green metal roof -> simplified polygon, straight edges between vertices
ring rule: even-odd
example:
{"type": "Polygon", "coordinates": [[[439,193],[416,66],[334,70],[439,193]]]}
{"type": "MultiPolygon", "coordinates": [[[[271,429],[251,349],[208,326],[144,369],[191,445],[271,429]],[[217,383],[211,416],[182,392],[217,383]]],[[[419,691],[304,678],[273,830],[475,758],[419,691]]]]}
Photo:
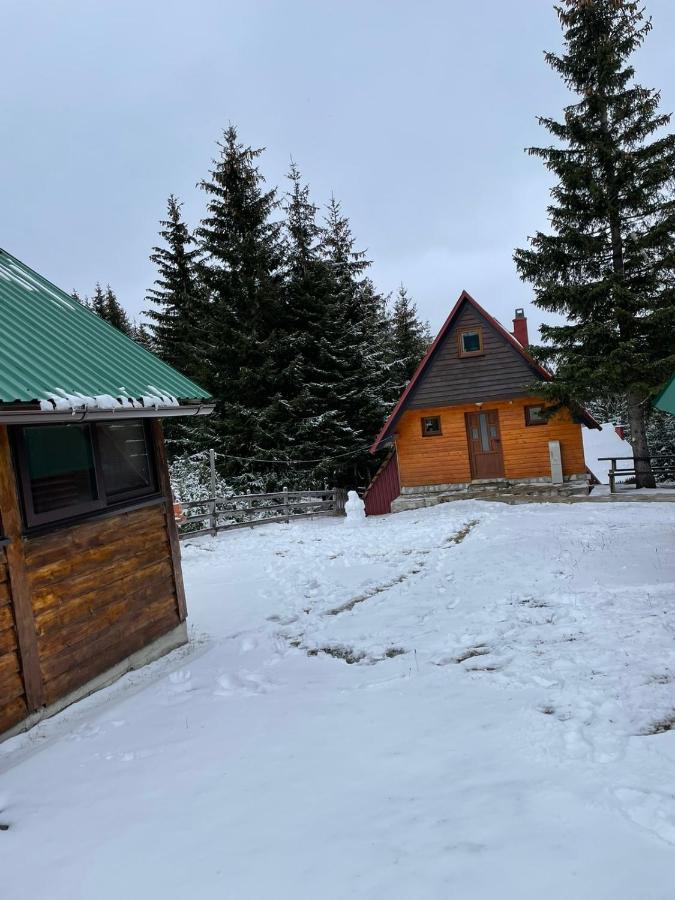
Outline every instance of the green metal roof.
{"type": "Polygon", "coordinates": [[[209,400],[207,392],[123,334],[5,251],[0,249],[0,403],[39,403],[43,409],[92,404],[104,409],[118,401],[124,406],[138,405],[166,407],[209,400]]]}
{"type": "Polygon", "coordinates": [[[674,374],[664,389],[654,402],[654,406],[657,408],[675,415],[675,374],[674,374]]]}

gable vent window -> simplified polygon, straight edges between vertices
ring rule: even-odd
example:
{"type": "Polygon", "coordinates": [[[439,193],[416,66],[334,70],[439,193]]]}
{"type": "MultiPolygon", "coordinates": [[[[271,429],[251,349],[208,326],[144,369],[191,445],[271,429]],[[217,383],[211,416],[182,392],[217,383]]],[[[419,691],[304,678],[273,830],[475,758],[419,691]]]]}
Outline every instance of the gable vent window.
{"type": "Polygon", "coordinates": [[[482,330],[478,328],[460,331],[458,335],[458,342],[459,356],[466,357],[481,355],[483,354],[483,341],[482,330]]]}
{"type": "Polygon", "coordinates": [[[441,435],[442,433],[440,416],[432,416],[430,417],[422,417],[421,421],[422,431],[422,437],[441,435]]]}

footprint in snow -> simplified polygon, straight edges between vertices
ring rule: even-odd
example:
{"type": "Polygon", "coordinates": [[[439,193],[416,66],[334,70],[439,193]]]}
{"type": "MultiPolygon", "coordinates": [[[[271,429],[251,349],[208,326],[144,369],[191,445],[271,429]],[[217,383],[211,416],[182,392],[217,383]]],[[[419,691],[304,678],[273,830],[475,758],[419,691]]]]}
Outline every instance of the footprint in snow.
{"type": "Polygon", "coordinates": [[[622,813],[631,821],[646,830],[651,832],[664,841],[675,845],[675,795],[664,792],[643,791],[639,789],[625,788],[614,789],[614,794],[619,803],[622,813]]]}
{"type": "Polygon", "coordinates": [[[241,693],[248,695],[253,695],[266,693],[269,689],[270,685],[258,676],[243,672],[236,675],[223,674],[217,680],[218,687],[214,691],[214,696],[226,697],[234,694],[241,693]]]}
{"type": "Polygon", "coordinates": [[[198,687],[192,680],[191,674],[190,670],[179,670],[169,674],[166,689],[166,694],[164,702],[168,705],[184,702],[189,699],[189,695],[198,687]]]}
{"type": "Polygon", "coordinates": [[[84,723],[75,729],[74,731],[67,735],[67,739],[71,741],[79,741],[93,738],[98,736],[102,730],[100,726],[90,723],[84,723]]]}

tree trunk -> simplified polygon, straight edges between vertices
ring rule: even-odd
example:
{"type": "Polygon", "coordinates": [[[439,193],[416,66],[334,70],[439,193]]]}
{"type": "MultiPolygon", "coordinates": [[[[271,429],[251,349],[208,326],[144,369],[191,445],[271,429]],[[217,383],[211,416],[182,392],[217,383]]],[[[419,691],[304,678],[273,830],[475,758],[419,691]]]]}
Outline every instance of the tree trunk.
{"type": "Polygon", "coordinates": [[[656,484],[649,460],[649,450],[646,435],[646,425],[643,402],[634,392],[630,391],[627,394],[628,423],[630,428],[630,440],[635,458],[636,482],[636,488],[655,488],[656,484]]]}

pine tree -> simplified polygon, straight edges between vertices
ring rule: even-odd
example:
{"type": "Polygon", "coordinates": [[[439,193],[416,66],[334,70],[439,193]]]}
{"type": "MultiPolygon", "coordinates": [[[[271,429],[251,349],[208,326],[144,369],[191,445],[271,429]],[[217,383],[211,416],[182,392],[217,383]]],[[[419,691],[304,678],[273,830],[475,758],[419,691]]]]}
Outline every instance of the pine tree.
{"type": "MultiPolygon", "coordinates": [[[[652,399],[675,365],[672,336],[675,330],[675,208],[672,191],[672,175],[675,168],[675,135],[660,132],[671,118],[658,112],[660,93],[636,84],[629,58],[642,44],[652,25],[639,2],[631,0],[564,0],[556,8],[564,33],[564,53],[547,53],[545,58],[579,100],[565,109],[563,122],[541,117],[540,122],[553,136],[557,145],[530,149],[558,179],[548,210],[552,233],[538,232],[530,241],[530,248],[517,250],[514,257],[521,277],[534,285],[536,306],[566,316],[567,324],[542,326],[545,345],[537,351],[542,359],[553,364],[557,377],[549,391],[561,400],[576,399],[583,402],[600,394],[622,394],[626,400],[633,452],[638,459],[648,456],[645,414],[652,399]]],[[[647,461],[636,462],[638,487],[654,486],[654,480],[647,461]]]]}
{"type": "Polygon", "coordinates": [[[347,425],[346,460],[339,468],[338,474],[342,480],[359,483],[367,479],[372,462],[367,453],[367,447],[377,434],[395,397],[391,366],[391,348],[389,324],[386,314],[385,300],[365,273],[370,265],[363,251],[355,250],[356,243],[348,220],[344,215],[337,200],[333,197],[330,201],[321,235],[321,255],[329,267],[331,279],[331,299],[327,327],[333,336],[332,354],[339,374],[336,380],[332,406],[347,425]]]}
{"type": "Polygon", "coordinates": [[[277,395],[274,350],[279,322],[283,315],[282,276],[283,250],[280,232],[281,224],[272,218],[279,205],[275,190],[264,191],[264,180],[255,163],[263,150],[243,146],[238,140],[236,129],[231,125],[225,132],[220,154],[207,180],[200,185],[208,196],[207,213],[197,231],[203,259],[198,268],[209,304],[209,346],[207,350],[207,385],[216,399],[216,410],[209,423],[220,452],[231,458],[222,465],[223,474],[243,484],[266,487],[274,478],[268,463],[276,459],[279,452],[280,401],[277,395]],[[258,458],[263,463],[249,463],[232,457],[258,458]]]}
{"type": "Polygon", "coordinates": [[[402,284],[397,293],[391,316],[391,342],[393,359],[392,364],[394,383],[397,394],[401,392],[409,382],[431,341],[431,337],[428,323],[423,323],[419,320],[416,306],[402,284]]]}
{"type": "Polygon", "coordinates": [[[277,344],[277,359],[279,392],[284,399],[279,409],[285,421],[285,457],[295,465],[287,467],[285,481],[295,487],[321,486],[325,480],[334,478],[335,457],[349,451],[353,436],[342,410],[334,402],[336,389],[340,386],[344,371],[334,353],[335,341],[342,333],[334,305],[332,268],[322,256],[316,205],[311,201],[308,187],[303,184],[297,166],[292,162],[289,174],[290,188],[285,196],[284,209],[285,264],[283,337],[277,344]]]}
{"type": "Polygon", "coordinates": [[[135,321],[132,327],[133,331],[132,336],[135,342],[139,344],[151,352],[156,352],[153,336],[151,330],[145,323],[141,322],[140,324],[135,321]]]}
{"type": "Polygon", "coordinates": [[[91,299],[85,296],[84,300],[80,300],[79,295],[73,291],[73,296],[86,307],[90,309],[103,319],[129,337],[134,337],[134,326],[109,285],[103,290],[100,283],[97,283],[94,293],[91,299]]]}
{"type": "Polygon", "coordinates": [[[102,288],[99,282],[97,282],[94,293],[92,297],[85,296],[85,304],[102,319],[106,319],[106,314],[107,310],[105,293],[102,288]]]}
{"type": "Polygon", "coordinates": [[[104,319],[128,337],[133,337],[134,329],[130,319],[109,285],[107,285],[104,294],[104,312],[102,316],[104,319]]]}
{"type": "Polygon", "coordinates": [[[171,194],[167,203],[167,218],[160,222],[162,245],[154,247],[150,258],[157,268],[157,277],[146,298],[156,306],[145,312],[149,320],[153,349],[165,361],[198,383],[205,379],[206,303],[197,275],[199,252],[195,245],[195,241],[182,217],[182,204],[171,194]]]}

